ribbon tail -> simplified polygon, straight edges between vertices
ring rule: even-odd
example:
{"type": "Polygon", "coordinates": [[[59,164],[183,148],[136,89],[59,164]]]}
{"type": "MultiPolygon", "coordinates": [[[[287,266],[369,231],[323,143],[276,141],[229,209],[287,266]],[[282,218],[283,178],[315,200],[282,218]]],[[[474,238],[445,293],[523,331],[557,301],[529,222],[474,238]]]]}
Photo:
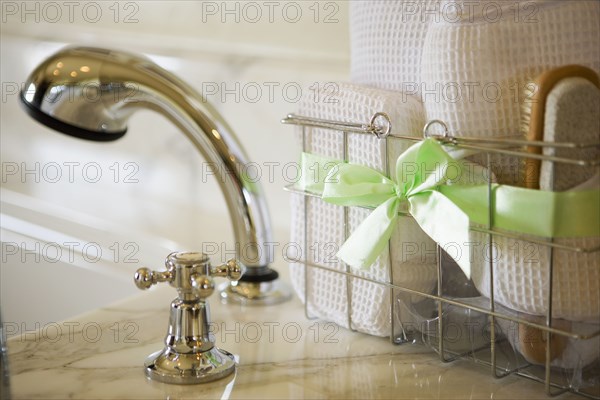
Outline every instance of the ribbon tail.
{"type": "Polygon", "coordinates": [[[301,173],[298,181],[296,185],[298,189],[313,193],[323,193],[324,183],[329,172],[340,162],[334,159],[309,153],[302,153],[301,158],[301,173]]]}
{"type": "Polygon", "coordinates": [[[459,207],[441,193],[436,191],[422,192],[417,195],[409,197],[410,211],[412,215],[423,230],[427,234],[453,258],[468,278],[471,276],[471,252],[469,238],[469,233],[470,221],[468,215],[463,212],[459,207]]]}
{"type": "Polygon", "coordinates": [[[388,243],[395,227],[395,223],[397,219],[400,200],[396,197],[392,197],[373,210],[369,216],[358,226],[342,246],[336,255],[340,259],[352,267],[366,269],[372,265],[388,243]]]}

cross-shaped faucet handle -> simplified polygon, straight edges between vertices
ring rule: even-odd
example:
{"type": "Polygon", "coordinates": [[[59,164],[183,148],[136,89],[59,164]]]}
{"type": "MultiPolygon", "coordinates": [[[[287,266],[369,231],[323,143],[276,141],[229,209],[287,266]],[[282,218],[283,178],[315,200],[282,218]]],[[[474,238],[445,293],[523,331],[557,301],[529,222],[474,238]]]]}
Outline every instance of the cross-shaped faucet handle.
{"type": "Polygon", "coordinates": [[[180,297],[186,300],[191,296],[196,296],[203,299],[211,295],[214,289],[214,283],[211,277],[225,277],[233,281],[239,280],[243,273],[243,268],[236,260],[232,259],[226,263],[216,267],[211,267],[209,258],[206,254],[198,252],[173,252],[167,256],[165,263],[167,271],[153,271],[147,268],[141,268],[137,270],[134,276],[134,280],[137,287],[142,290],[150,288],[151,286],[160,282],[168,282],[179,291],[180,297]]]}

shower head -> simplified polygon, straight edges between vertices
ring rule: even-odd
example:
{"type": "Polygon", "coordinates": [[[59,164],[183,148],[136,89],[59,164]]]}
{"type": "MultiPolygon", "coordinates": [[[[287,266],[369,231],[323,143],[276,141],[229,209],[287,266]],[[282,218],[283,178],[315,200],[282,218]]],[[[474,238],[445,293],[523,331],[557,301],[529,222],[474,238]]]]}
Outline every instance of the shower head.
{"type": "Polygon", "coordinates": [[[39,122],[60,132],[84,139],[99,141],[111,141],[122,137],[126,131],[126,115],[123,111],[124,101],[133,96],[136,84],[129,80],[123,81],[122,68],[134,61],[141,62],[146,61],[139,57],[125,57],[121,54],[101,49],[80,47],[66,49],[52,56],[39,65],[29,77],[21,94],[21,100],[28,114],[39,122]]]}

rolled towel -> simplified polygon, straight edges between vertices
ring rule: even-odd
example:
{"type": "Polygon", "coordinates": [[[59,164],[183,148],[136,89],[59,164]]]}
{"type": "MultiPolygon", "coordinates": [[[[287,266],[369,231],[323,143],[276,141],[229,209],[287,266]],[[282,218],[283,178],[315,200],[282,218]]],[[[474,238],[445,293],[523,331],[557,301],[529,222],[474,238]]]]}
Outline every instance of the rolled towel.
{"type": "MultiPolygon", "coordinates": [[[[443,0],[441,8],[452,6],[456,10],[461,10],[456,17],[437,18],[430,23],[422,54],[422,84],[427,90],[422,90],[422,96],[428,119],[440,119],[445,121],[452,135],[467,137],[503,137],[522,138],[519,127],[521,119],[520,103],[529,82],[546,70],[568,64],[577,64],[589,67],[596,72],[600,71],[600,47],[597,40],[600,35],[600,1],[525,1],[503,2],[488,0],[473,2],[466,0],[443,0]]],[[[518,162],[515,158],[498,155],[493,157],[494,172],[501,183],[517,184],[521,179],[518,162]]]]}
{"type": "Polygon", "coordinates": [[[421,93],[421,58],[427,32],[431,21],[441,16],[440,0],[413,1],[366,0],[350,2],[351,76],[353,82],[383,89],[409,92],[420,99],[421,93]]]}

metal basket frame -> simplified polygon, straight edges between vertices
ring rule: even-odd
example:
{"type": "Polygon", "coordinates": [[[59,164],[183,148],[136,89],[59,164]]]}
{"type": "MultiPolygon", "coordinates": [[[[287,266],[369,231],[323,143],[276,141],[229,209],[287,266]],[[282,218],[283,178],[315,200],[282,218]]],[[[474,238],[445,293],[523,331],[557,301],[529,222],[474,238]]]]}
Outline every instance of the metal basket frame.
{"type": "MultiPolygon", "coordinates": [[[[304,265],[305,271],[304,287],[305,295],[305,314],[308,319],[313,319],[308,310],[310,283],[308,272],[310,268],[317,268],[336,273],[346,277],[347,318],[348,326],[352,331],[352,291],[351,278],[364,280],[390,288],[391,320],[391,330],[390,341],[396,344],[406,343],[407,338],[401,325],[400,335],[396,337],[395,315],[396,307],[395,296],[397,291],[436,300],[438,308],[438,350],[441,362],[448,362],[470,355],[472,351],[447,357],[444,348],[444,327],[442,315],[444,304],[466,308],[490,316],[490,343],[484,347],[490,349],[490,361],[474,360],[489,366],[494,377],[499,378],[514,374],[545,383],[546,395],[555,396],[568,391],[592,398],[599,398],[588,393],[552,382],[551,375],[551,333],[574,339],[585,340],[600,336],[600,330],[587,335],[571,332],[552,326],[553,274],[553,249],[558,249],[582,253],[587,253],[600,251],[600,246],[590,248],[569,246],[555,243],[552,239],[547,241],[537,240],[517,234],[501,231],[494,228],[493,210],[490,206],[492,197],[492,178],[488,180],[488,223],[486,227],[470,227],[474,231],[478,231],[487,235],[489,255],[488,260],[490,283],[489,309],[469,304],[442,295],[442,248],[436,244],[437,262],[437,294],[426,293],[393,284],[394,280],[391,253],[389,259],[389,283],[354,274],[348,265],[342,263],[345,270],[341,271],[300,259],[289,260],[304,265]],[[548,293],[548,309],[543,324],[504,314],[496,307],[494,299],[494,263],[492,243],[496,235],[546,246],[550,248],[548,271],[549,288],[548,293]],[[523,372],[523,366],[508,370],[497,365],[496,343],[497,339],[496,317],[538,329],[546,333],[544,379],[523,372]]],[[[588,143],[532,141],[522,140],[486,138],[468,138],[454,137],[450,135],[443,121],[433,120],[427,123],[423,130],[423,137],[432,137],[442,144],[486,153],[486,167],[491,170],[491,154],[496,153],[528,159],[533,159],[589,167],[596,167],[600,165],[600,160],[589,160],[528,153],[522,147],[560,148],[577,149],[600,148],[600,142],[588,143]],[[429,135],[431,127],[437,124],[444,128],[444,135],[429,135]]],[[[298,125],[302,130],[302,152],[307,150],[307,129],[319,128],[341,132],[343,143],[343,161],[348,161],[348,133],[356,133],[375,136],[384,142],[384,168],[386,176],[390,176],[390,163],[388,159],[388,144],[390,140],[421,141],[421,137],[400,135],[392,132],[390,118],[383,112],[377,112],[367,123],[335,121],[290,114],[281,121],[285,124],[298,125]]],[[[304,249],[308,248],[307,210],[308,202],[304,201],[304,249]]],[[[291,192],[311,197],[320,197],[289,184],[285,189],[291,192]]],[[[349,237],[348,207],[343,207],[344,223],[344,241],[349,237]]],[[[399,211],[400,216],[410,217],[409,213],[399,211]]]]}

